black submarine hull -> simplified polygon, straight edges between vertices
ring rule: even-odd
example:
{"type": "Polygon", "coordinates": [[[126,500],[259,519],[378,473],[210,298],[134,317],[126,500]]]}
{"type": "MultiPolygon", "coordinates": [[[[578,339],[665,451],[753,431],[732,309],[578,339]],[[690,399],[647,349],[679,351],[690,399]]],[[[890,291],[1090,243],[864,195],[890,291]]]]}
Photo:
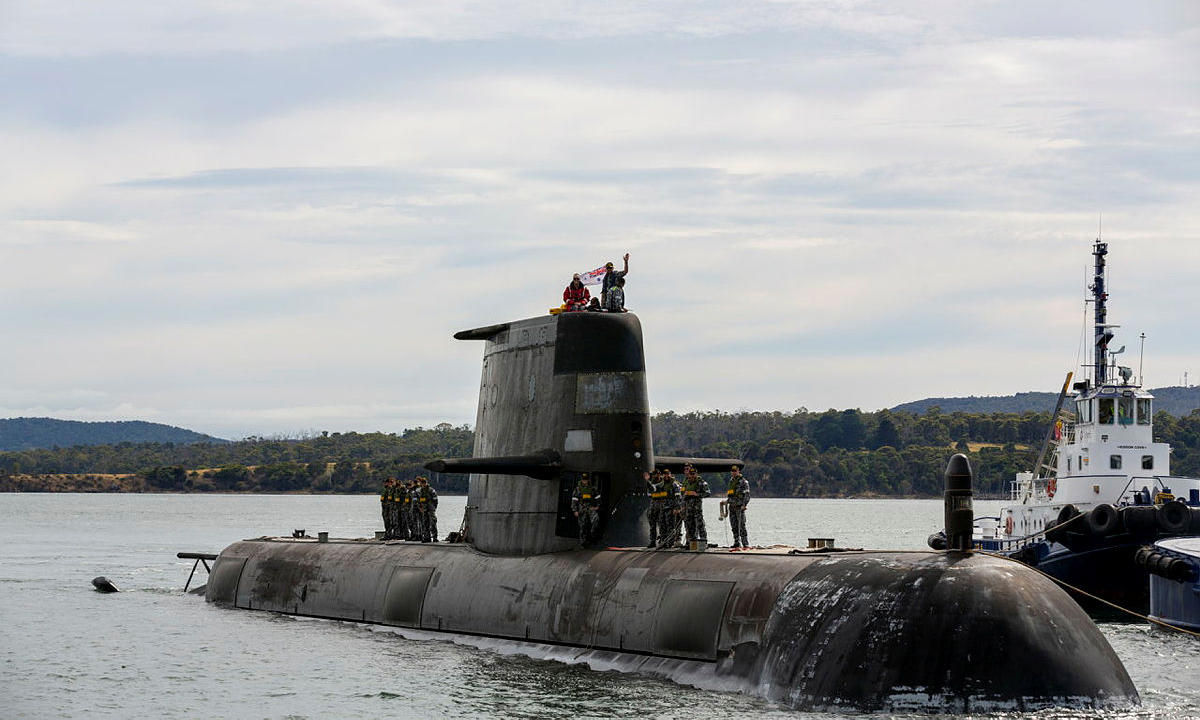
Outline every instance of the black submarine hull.
{"type": "Polygon", "coordinates": [[[961,712],[1123,705],[1137,702],[1137,692],[1111,647],[1081,609],[1050,581],[1014,562],[977,554],[849,552],[817,555],[621,550],[575,550],[532,556],[493,556],[463,545],[261,539],[237,542],[220,553],[207,588],[208,601],[247,609],[575,647],[646,657],[659,669],[676,662],[709,677],[705,684],[758,695],[806,710],[961,712]]]}

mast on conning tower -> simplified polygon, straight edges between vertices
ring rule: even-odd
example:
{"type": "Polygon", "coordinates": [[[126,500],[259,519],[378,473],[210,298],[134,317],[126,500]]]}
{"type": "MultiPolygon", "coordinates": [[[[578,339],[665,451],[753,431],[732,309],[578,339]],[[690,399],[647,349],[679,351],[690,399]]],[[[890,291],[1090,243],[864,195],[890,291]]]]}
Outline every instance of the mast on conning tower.
{"type": "Polygon", "coordinates": [[[1108,345],[1114,335],[1106,320],[1107,313],[1106,309],[1107,293],[1105,282],[1105,275],[1107,244],[1097,238],[1093,249],[1094,263],[1094,279],[1090,289],[1092,293],[1094,306],[1095,357],[1094,372],[1094,381],[1097,388],[1107,381],[1108,345]]]}

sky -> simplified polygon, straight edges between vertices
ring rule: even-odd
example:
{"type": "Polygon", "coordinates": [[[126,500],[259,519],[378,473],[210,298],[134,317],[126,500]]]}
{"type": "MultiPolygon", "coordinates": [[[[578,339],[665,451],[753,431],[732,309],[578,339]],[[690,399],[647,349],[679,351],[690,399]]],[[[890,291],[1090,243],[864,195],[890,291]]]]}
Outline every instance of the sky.
{"type": "Polygon", "coordinates": [[[1149,388],[1200,380],[1200,299],[1200,6],[1193,1],[617,0],[589,3],[536,0],[262,0],[254,1],[8,0],[0,12],[0,417],[153,421],[231,438],[474,424],[482,344],[451,339],[457,331],[547,313],[572,275],[631,254],[626,304],[643,322],[651,411],[878,409],[924,398],[1056,390],[1080,361],[1091,244],[1099,232],[1109,244],[1110,320],[1149,388]]]}

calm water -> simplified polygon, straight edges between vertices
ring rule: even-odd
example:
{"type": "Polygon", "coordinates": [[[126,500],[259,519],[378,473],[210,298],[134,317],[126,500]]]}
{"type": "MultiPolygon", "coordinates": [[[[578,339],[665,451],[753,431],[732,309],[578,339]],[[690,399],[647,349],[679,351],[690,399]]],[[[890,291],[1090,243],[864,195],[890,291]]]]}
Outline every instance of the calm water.
{"type": "MultiPolygon", "coordinates": [[[[132,495],[0,495],[0,718],[421,718],[432,717],[485,718],[647,717],[674,718],[782,717],[833,720],[842,716],[795,713],[755,698],[705,691],[661,680],[524,657],[438,640],[409,639],[390,629],[222,609],[207,605],[201,597],[180,594],[192,563],[175,558],[176,551],[218,552],[233,540],[300,529],[351,537],[369,536],[380,525],[375,497],[132,495]],[[98,574],[109,577],[124,591],[111,596],[93,592],[89,581],[98,574]]],[[[804,544],[807,537],[835,537],[840,546],[885,549],[923,549],[926,535],[941,525],[941,501],[899,500],[757,500],[749,508],[750,540],[757,544],[804,544]]],[[[1142,693],[1143,705],[1130,711],[1099,714],[1061,711],[1031,715],[1038,718],[1200,718],[1199,640],[1138,625],[1106,624],[1102,627],[1142,693]]],[[[460,523],[466,498],[442,497],[439,526],[444,534],[460,523]]],[[[709,507],[710,540],[725,544],[714,498],[709,507]]],[[[1000,504],[977,503],[979,512],[1000,504]]],[[[1054,668],[1031,668],[1031,672],[1054,672],[1054,668]]]]}

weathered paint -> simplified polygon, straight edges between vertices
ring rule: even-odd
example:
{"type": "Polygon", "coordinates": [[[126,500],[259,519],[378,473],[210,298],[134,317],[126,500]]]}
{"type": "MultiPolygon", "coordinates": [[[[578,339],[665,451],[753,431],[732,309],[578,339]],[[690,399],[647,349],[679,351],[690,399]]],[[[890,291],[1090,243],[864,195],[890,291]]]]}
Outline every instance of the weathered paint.
{"type": "Polygon", "coordinates": [[[816,555],[657,552],[633,550],[572,551],[533,556],[491,556],[462,545],[272,539],[237,542],[221,553],[208,586],[209,601],[250,609],[576,647],[684,661],[726,687],[765,696],[804,709],[965,711],[1069,705],[1092,706],[1136,702],[1138,695],[1119,660],[1089,618],[1054,584],[1016,563],[980,555],[854,552],[816,555]],[[1052,672],[1029,673],[1031,667],[1053,668],[1052,672]]]}
{"type": "Polygon", "coordinates": [[[564,502],[580,472],[588,472],[601,478],[603,544],[626,546],[645,545],[649,538],[643,516],[647,503],[642,474],[652,468],[653,451],[640,322],[634,314],[573,313],[528,319],[460,333],[455,337],[485,340],[473,456],[479,458],[526,456],[549,450],[562,461],[562,477],[548,480],[510,474],[484,473],[471,475],[466,516],[467,536],[475,547],[494,554],[526,555],[570,549],[577,545],[575,525],[564,502]]]}

